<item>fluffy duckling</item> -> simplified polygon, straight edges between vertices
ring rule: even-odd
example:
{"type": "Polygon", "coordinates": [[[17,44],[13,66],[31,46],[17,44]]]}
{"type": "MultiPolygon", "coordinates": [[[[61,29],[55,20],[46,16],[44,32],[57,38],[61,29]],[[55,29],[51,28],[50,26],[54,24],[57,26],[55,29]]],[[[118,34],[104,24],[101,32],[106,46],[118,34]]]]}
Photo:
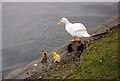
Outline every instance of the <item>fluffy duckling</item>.
{"type": "Polygon", "coordinates": [[[56,63],[61,61],[61,59],[60,55],[55,52],[53,52],[52,55],[54,59],[54,63],[55,61],[56,63]]]}

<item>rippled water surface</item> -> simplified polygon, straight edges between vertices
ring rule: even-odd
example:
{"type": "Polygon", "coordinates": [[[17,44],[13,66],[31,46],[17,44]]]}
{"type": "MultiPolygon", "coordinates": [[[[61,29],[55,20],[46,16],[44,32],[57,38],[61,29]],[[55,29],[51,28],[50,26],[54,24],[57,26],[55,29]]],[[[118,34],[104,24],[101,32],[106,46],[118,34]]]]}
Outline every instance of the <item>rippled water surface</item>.
{"type": "Polygon", "coordinates": [[[40,52],[42,49],[46,49],[49,52],[67,41],[72,38],[71,37],[66,31],[65,32],[64,25],[57,25],[58,22],[61,17],[66,17],[68,18],[70,22],[80,22],[84,24],[89,29],[92,27],[94,27],[100,23],[104,21],[112,16],[117,14],[117,3],[25,3],[27,2],[21,3],[14,3],[10,2],[12,3],[3,3],[3,14],[2,18],[3,28],[3,39],[2,37],[3,45],[3,53],[2,57],[3,61],[3,71],[8,71],[21,65],[25,64],[34,60],[35,59],[40,57],[40,52]]]}

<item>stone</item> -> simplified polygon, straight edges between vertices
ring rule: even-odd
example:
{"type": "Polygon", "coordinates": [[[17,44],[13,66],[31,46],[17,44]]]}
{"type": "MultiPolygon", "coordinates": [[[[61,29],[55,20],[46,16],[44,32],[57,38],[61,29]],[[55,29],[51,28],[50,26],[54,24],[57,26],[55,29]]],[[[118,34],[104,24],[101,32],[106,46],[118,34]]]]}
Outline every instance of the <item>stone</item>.
{"type": "Polygon", "coordinates": [[[100,63],[104,62],[102,61],[104,60],[99,60],[100,63]]]}
{"type": "Polygon", "coordinates": [[[41,76],[37,78],[39,79],[43,78],[41,77],[41,76]]]}
{"type": "Polygon", "coordinates": [[[34,68],[35,67],[39,64],[34,64],[34,68]]]}
{"type": "Polygon", "coordinates": [[[73,66],[75,66],[74,63],[73,66]]]}

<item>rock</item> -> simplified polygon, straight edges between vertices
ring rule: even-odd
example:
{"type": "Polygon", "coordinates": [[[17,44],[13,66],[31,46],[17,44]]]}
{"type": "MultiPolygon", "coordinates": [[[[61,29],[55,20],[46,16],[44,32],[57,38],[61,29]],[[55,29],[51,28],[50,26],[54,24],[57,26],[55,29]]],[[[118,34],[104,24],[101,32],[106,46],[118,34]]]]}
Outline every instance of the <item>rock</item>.
{"type": "Polygon", "coordinates": [[[99,61],[102,62],[102,60],[99,61]]]}
{"type": "Polygon", "coordinates": [[[58,70],[58,68],[55,69],[58,70]]]}
{"type": "Polygon", "coordinates": [[[49,66],[53,65],[51,64],[50,62],[49,66]]]}
{"type": "Polygon", "coordinates": [[[35,67],[39,64],[34,64],[34,68],[35,67]]]}
{"type": "Polygon", "coordinates": [[[73,66],[75,66],[74,63],[73,66]]]}
{"type": "Polygon", "coordinates": [[[67,55],[69,56],[71,54],[68,53],[67,55]]]}
{"type": "Polygon", "coordinates": [[[76,64],[78,63],[77,61],[76,64]]]}
{"type": "Polygon", "coordinates": [[[37,78],[39,79],[43,78],[41,77],[41,76],[37,78]]]}
{"type": "Polygon", "coordinates": [[[60,67],[60,65],[57,66],[60,67]]]}
{"type": "Polygon", "coordinates": [[[101,63],[104,61],[102,59],[98,61],[101,63]]]}
{"type": "Polygon", "coordinates": [[[61,67],[64,68],[64,65],[61,67]]]}

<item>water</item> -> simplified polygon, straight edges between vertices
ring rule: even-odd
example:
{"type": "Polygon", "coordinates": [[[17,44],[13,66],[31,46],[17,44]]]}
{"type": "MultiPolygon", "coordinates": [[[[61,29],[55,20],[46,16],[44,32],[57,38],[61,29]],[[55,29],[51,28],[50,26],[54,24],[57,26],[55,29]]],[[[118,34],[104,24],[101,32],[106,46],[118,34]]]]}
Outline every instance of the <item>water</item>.
{"type": "Polygon", "coordinates": [[[92,27],[94,27],[112,16],[117,14],[117,3],[70,3],[34,3],[36,2],[30,3],[24,2],[14,3],[10,2],[12,3],[7,2],[9,3],[3,3],[2,8],[3,8],[2,22],[3,27],[2,32],[3,36],[2,37],[2,63],[3,73],[10,71],[13,69],[22,65],[30,62],[40,57],[40,52],[42,49],[46,49],[49,52],[67,41],[72,38],[71,37],[66,31],[65,32],[64,25],[57,25],[58,22],[61,17],[67,17],[70,21],[71,22],[80,22],[84,24],[89,29],[92,27]]]}

